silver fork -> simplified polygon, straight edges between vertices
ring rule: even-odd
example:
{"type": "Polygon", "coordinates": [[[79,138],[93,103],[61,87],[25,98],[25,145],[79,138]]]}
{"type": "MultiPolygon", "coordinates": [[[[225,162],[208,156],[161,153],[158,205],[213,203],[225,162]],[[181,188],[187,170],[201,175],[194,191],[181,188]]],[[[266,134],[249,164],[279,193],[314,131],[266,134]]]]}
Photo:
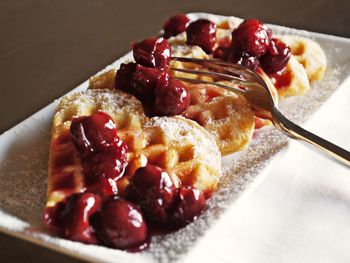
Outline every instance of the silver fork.
{"type": "Polygon", "coordinates": [[[202,68],[197,70],[189,69],[171,68],[171,70],[190,74],[213,77],[217,80],[225,80],[230,82],[220,83],[183,77],[177,77],[178,80],[196,84],[208,84],[217,86],[244,96],[245,98],[259,116],[271,120],[275,127],[289,136],[293,138],[303,140],[319,148],[332,157],[344,164],[350,167],[350,152],[306,130],[287,119],[278,109],[272,94],[264,80],[256,72],[239,65],[219,60],[211,59],[200,59],[177,57],[172,57],[172,60],[194,64],[202,68]],[[238,88],[237,85],[243,85],[244,89],[238,88]]]}

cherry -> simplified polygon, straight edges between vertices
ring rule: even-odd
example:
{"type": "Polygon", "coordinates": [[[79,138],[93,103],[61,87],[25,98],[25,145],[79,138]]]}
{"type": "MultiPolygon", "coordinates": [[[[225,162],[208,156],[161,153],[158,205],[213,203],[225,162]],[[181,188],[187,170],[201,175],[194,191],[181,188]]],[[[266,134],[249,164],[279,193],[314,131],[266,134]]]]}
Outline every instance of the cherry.
{"type": "Polygon", "coordinates": [[[224,60],[226,60],[226,58],[230,50],[229,48],[222,46],[220,46],[216,48],[213,53],[213,57],[216,58],[224,60]]]}
{"type": "Polygon", "coordinates": [[[117,72],[116,79],[116,88],[122,90],[135,96],[143,102],[149,103],[153,103],[155,98],[154,91],[155,90],[157,81],[164,72],[163,70],[156,68],[150,68],[134,63],[127,64],[121,64],[120,68],[117,72]]]}
{"type": "Polygon", "coordinates": [[[101,204],[101,200],[99,196],[91,193],[80,193],[71,195],[66,201],[58,203],[55,207],[46,208],[44,211],[44,222],[52,229],[58,230],[64,237],[74,241],[77,241],[89,244],[96,244],[98,243],[93,229],[91,227],[89,222],[89,218],[100,208],[101,204]]]}
{"type": "Polygon", "coordinates": [[[64,236],[69,239],[86,243],[90,243],[97,244],[93,229],[90,228],[89,217],[99,209],[101,204],[101,200],[99,196],[89,193],[84,193],[82,194],[76,194],[69,197],[66,204],[65,209],[63,210],[61,215],[65,223],[64,232],[64,236]]]}
{"type": "Polygon", "coordinates": [[[137,63],[147,67],[151,67],[166,68],[170,65],[171,55],[171,50],[169,45],[166,39],[162,38],[149,38],[137,43],[132,43],[133,55],[136,62],[137,63]]]}
{"type": "Polygon", "coordinates": [[[96,231],[97,236],[102,242],[108,246],[123,249],[135,247],[142,244],[146,240],[147,234],[147,226],[143,218],[142,212],[140,210],[136,205],[121,199],[114,197],[107,200],[103,205],[100,212],[94,215],[91,221],[96,231]]]}
{"type": "Polygon", "coordinates": [[[136,63],[130,63],[126,64],[122,63],[120,66],[120,67],[116,74],[116,78],[115,80],[116,84],[116,89],[122,90],[126,92],[131,93],[132,87],[132,82],[133,76],[136,70],[136,63]]]}
{"type": "Polygon", "coordinates": [[[148,165],[138,169],[132,177],[126,191],[126,198],[138,204],[143,210],[150,220],[163,223],[164,225],[168,220],[168,215],[167,210],[171,205],[176,192],[176,188],[168,173],[156,166],[148,165]]]}
{"type": "Polygon", "coordinates": [[[121,178],[124,174],[125,168],[127,164],[127,147],[126,143],[119,139],[115,139],[115,140],[108,149],[98,153],[96,153],[87,159],[83,159],[84,173],[85,183],[87,184],[89,191],[97,193],[103,196],[108,196],[119,193],[116,185],[116,181],[121,178]]]}
{"type": "Polygon", "coordinates": [[[154,103],[155,97],[155,90],[157,83],[157,82],[160,77],[164,72],[156,68],[150,68],[144,67],[140,65],[137,65],[136,68],[132,81],[132,93],[143,102],[147,103],[145,104],[150,104],[154,103]]]}
{"type": "Polygon", "coordinates": [[[54,205],[56,206],[47,207],[43,210],[43,214],[42,216],[44,224],[51,230],[55,232],[60,233],[61,232],[61,228],[65,225],[61,221],[60,215],[64,209],[65,203],[63,201],[56,204],[54,205]]]}
{"type": "Polygon", "coordinates": [[[70,128],[71,136],[76,147],[80,152],[86,155],[103,149],[109,147],[116,137],[116,127],[111,117],[107,114],[101,111],[96,113],[89,116],[85,116],[79,117],[73,119],[70,128]]]}
{"type": "Polygon", "coordinates": [[[247,53],[252,56],[259,57],[265,54],[269,48],[270,38],[271,33],[266,26],[262,23],[255,19],[248,19],[241,23],[232,33],[232,41],[234,49],[239,49],[247,53]]]}
{"type": "Polygon", "coordinates": [[[155,93],[156,93],[155,104],[155,108],[157,112],[161,115],[166,115],[168,116],[180,114],[182,112],[187,108],[190,102],[190,95],[182,82],[176,80],[167,74],[163,74],[158,81],[155,93]]]}
{"type": "Polygon", "coordinates": [[[187,38],[187,44],[192,45],[197,45],[201,47],[205,52],[209,54],[213,52],[214,46],[216,42],[216,24],[208,20],[204,19],[199,19],[190,23],[188,26],[186,30],[187,38]]]}
{"type": "Polygon", "coordinates": [[[223,38],[225,39],[220,39],[218,45],[215,50],[214,49],[213,56],[214,58],[218,58],[224,60],[226,60],[226,58],[229,52],[230,52],[231,46],[231,40],[227,38],[223,38]]]}
{"type": "Polygon", "coordinates": [[[85,116],[73,119],[71,127],[71,133],[73,141],[82,154],[82,159],[85,183],[86,183],[90,191],[103,195],[103,196],[117,194],[116,181],[123,176],[125,168],[127,164],[127,147],[126,143],[119,139],[116,133],[116,127],[111,117],[107,114],[103,112],[98,112],[89,116],[85,116]]]}
{"type": "Polygon", "coordinates": [[[169,20],[166,20],[163,26],[164,32],[164,36],[165,38],[169,38],[185,31],[190,21],[190,19],[184,14],[177,14],[167,19],[169,20]]]}
{"type": "Polygon", "coordinates": [[[171,218],[172,223],[176,226],[183,226],[194,220],[203,210],[205,206],[205,198],[203,193],[193,187],[189,186],[184,186],[186,187],[181,187],[178,193],[177,198],[174,205],[172,213],[171,218]]]}
{"type": "Polygon", "coordinates": [[[227,55],[226,60],[230,62],[238,64],[244,66],[253,70],[256,70],[259,65],[259,61],[257,57],[249,55],[249,54],[243,51],[239,50],[233,50],[227,55]]]}
{"type": "Polygon", "coordinates": [[[262,57],[260,59],[261,64],[264,71],[269,74],[275,73],[283,69],[287,64],[291,55],[291,48],[281,41],[277,39],[272,39],[271,42],[274,47],[270,49],[274,51],[274,48],[278,51],[273,53],[271,51],[262,57]]]}

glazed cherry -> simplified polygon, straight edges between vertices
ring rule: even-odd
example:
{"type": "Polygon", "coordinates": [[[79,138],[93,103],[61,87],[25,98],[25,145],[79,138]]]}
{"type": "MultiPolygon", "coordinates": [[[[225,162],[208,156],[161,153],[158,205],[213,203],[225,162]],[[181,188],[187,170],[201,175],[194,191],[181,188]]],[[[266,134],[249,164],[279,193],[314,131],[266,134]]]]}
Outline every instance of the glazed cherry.
{"type": "Polygon", "coordinates": [[[122,63],[116,74],[116,78],[115,80],[116,84],[115,85],[116,89],[122,90],[129,93],[132,93],[132,82],[134,74],[136,70],[136,63],[130,63],[126,64],[122,63]]]}
{"type": "Polygon", "coordinates": [[[276,49],[277,49],[277,54],[273,54],[272,52],[268,52],[267,54],[260,58],[260,61],[263,69],[266,73],[271,74],[275,73],[283,69],[287,64],[291,55],[291,49],[286,44],[281,41],[277,39],[272,39],[271,41],[276,49]]]}
{"type": "Polygon", "coordinates": [[[165,38],[169,38],[185,31],[190,21],[190,19],[184,14],[176,14],[165,21],[164,26],[163,24],[164,36],[165,38]]]}
{"type": "Polygon", "coordinates": [[[96,231],[97,236],[102,242],[108,246],[122,249],[133,248],[142,244],[146,240],[147,234],[147,226],[143,218],[143,214],[137,206],[124,200],[115,197],[106,201],[103,205],[100,212],[94,215],[91,221],[96,231]]]}
{"type": "Polygon", "coordinates": [[[156,68],[150,68],[144,67],[140,65],[136,65],[136,70],[133,77],[132,84],[132,93],[143,102],[150,104],[154,103],[155,97],[155,91],[158,79],[159,79],[164,72],[163,71],[156,68]]]}
{"type": "Polygon", "coordinates": [[[177,197],[177,201],[175,201],[174,209],[172,213],[171,219],[172,223],[176,226],[183,226],[189,223],[195,219],[203,210],[205,206],[205,198],[203,193],[193,187],[189,186],[184,186],[186,187],[181,187],[178,193],[177,197]]]}
{"type": "Polygon", "coordinates": [[[227,55],[226,60],[230,62],[244,66],[253,70],[255,70],[257,69],[259,65],[259,61],[257,57],[249,55],[249,54],[243,51],[237,50],[233,50],[227,55]]]}
{"type": "Polygon", "coordinates": [[[70,128],[71,136],[76,147],[81,153],[86,154],[90,154],[97,151],[101,150],[110,146],[113,142],[116,136],[116,127],[111,117],[107,114],[100,111],[96,113],[89,116],[84,116],[73,119],[70,128]]]}
{"type": "Polygon", "coordinates": [[[167,172],[156,166],[148,165],[145,167],[139,168],[132,177],[129,185],[126,190],[126,198],[134,202],[140,206],[151,221],[165,223],[169,221],[167,210],[171,205],[176,191],[176,187],[167,172]]]}
{"type": "Polygon", "coordinates": [[[186,30],[187,40],[187,44],[192,45],[197,45],[201,47],[205,52],[209,54],[213,52],[214,46],[216,42],[216,24],[208,20],[204,19],[199,19],[190,23],[188,26],[186,30]]]}
{"type": "Polygon", "coordinates": [[[60,216],[65,206],[65,202],[63,201],[56,204],[54,205],[56,206],[46,207],[43,211],[43,212],[42,216],[44,224],[52,231],[56,232],[57,233],[61,233],[64,226],[60,216]]]}
{"type": "Polygon", "coordinates": [[[50,228],[56,230],[66,238],[75,241],[77,241],[89,244],[98,244],[94,231],[90,225],[89,218],[101,207],[101,200],[99,196],[91,193],[79,193],[70,196],[67,200],[59,203],[54,207],[44,209],[44,222],[49,225],[50,228]]]}
{"type": "Polygon", "coordinates": [[[268,30],[266,26],[255,19],[248,19],[239,25],[239,27],[232,32],[232,43],[234,49],[239,49],[247,53],[252,56],[259,57],[265,54],[269,47],[270,38],[269,37],[271,33],[268,30]]]}
{"type": "Polygon", "coordinates": [[[229,53],[231,49],[231,40],[227,38],[224,38],[219,41],[218,45],[215,50],[214,49],[213,56],[214,58],[218,58],[224,60],[226,60],[227,56],[229,53]]]}
{"type": "Polygon", "coordinates": [[[162,38],[149,38],[137,43],[132,44],[133,54],[136,63],[140,64],[147,67],[151,67],[166,68],[169,66],[171,58],[171,50],[169,45],[166,39],[162,38]]]}
{"type": "Polygon", "coordinates": [[[121,178],[124,174],[125,168],[127,164],[127,151],[128,151],[126,143],[119,139],[115,139],[115,140],[107,150],[106,148],[103,152],[96,153],[87,159],[83,159],[84,175],[85,182],[88,187],[89,191],[97,193],[103,196],[108,196],[119,193],[118,192],[116,184],[117,180],[121,178]]]}
{"type": "Polygon", "coordinates": [[[156,91],[155,108],[159,115],[163,115],[170,116],[179,114],[185,110],[188,106],[190,102],[190,95],[183,83],[177,80],[176,80],[169,75],[164,73],[160,78],[157,84],[156,91]]]}

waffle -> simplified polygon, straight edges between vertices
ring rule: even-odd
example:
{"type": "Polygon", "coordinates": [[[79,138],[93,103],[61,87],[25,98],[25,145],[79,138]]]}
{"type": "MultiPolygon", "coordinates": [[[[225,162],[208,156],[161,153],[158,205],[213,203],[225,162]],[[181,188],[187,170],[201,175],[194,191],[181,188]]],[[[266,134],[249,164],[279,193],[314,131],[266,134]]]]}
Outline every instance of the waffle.
{"type": "MultiPolygon", "coordinates": [[[[311,82],[316,81],[322,79],[327,65],[327,61],[326,56],[323,50],[320,45],[316,42],[312,40],[305,37],[296,36],[292,35],[277,35],[273,35],[280,40],[288,45],[291,49],[292,55],[296,58],[298,62],[302,64],[306,71],[308,78],[311,82]]],[[[239,18],[235,17],[223,18],[213,18],[212,21],[216,23],[218,27],[217,32],[217,39],[219,40],[225,38],[231,39],[231,31],[238,27],[243,20],[239,18]]],[[[186,38],[182,41],[186,42],[186,38]]]]}
{"type": "Polygon", "coordinates": [[[243,97],[216,87],[202,84],[198,84],[194,85],[188,85],[191,96],[191,102],[189,106],[181,115],[185,117],[194,120],[206,129],[215,139],[221,153],[224,155],[241,150],[250,142],[254,129],[254,115],[250,106],[243,97]]]}
{"type": "Polygon", "coordinates": [[[100,110],[105,112],[112,116],[117,128],[121,132],[127,131],[129,135],[127,143],[129,148],[134,150],[142,148],[142,134],[140,131],[143,124],[147,119],[143,112],[142,105],[137,99],[130,95],[119,91],[95,90],[87,90],[89,91],[66,95],[60,101],[53,119],[51,145],[49,164],[48,189],[47,195],[48,197],[47,205],[51,206],[60,201],[71,194],[83,191],[84,187],[84,183],[82,171],[82,166],[79,154],[75,148],[71,139],[69,130],[73,117],[90,115],[100,110]]]}
{"type": "Polygon", "coordinates": [[[269,76],[272,82],[276,86],[278,93],[279,97],[287,97],[291,96],[300,95],[306,92],[310,89],[310,85],[308,77],[306,72],[304,68],[292,54],[285,68],[282,72],[282,76],[287,75],[288,80],[286,85],[277,85],[276,81],[273,74],[269,76]]]}
{"type": "MultiPolygon", "coordinates": [[[[190,46],[186,45],[183,43],[179,44],[172,44],[171,47],[172,52],[172,56],[177,57],[193,58],[202,59],[209,59],[209,56],[198,46],[190,46]]],[[[191,74],[186,73],[177,71],[175,71],[171,73],[175,77],[189,78],[196,79],[200,79],[208,81],[212,80],[210,77],[191,74]]],[[[181,69],[199,69],[195,64],[176,61],[171,61],[171,67],[181,69]]]]}
{"type": "MultiPolygon", "coordinates": [[[[269,82],[267,78],[263,77],[267,84],[274,93],[277,90],[279,97],[284,97],[300,95],[310,89],[309,80],[316,80],[322,77],[325,67],[325,57],[323,52],[319,45],[313,41],[303,38],[299,38],[292,36],[279,36],[278,38],[287,44],[291,47],[292,54],[288,63],[284,70],[284,74],[288,74],[290,78],[290,81],[280,87],[276,85],[277,89],[271,87],[276,84],[276,80],[273,76],[269,76],[269,82]],[[306,51],[302,54],[300,50],[306,51]],[[314,51],[316,55],[312,55],[314,51]],[[296,49],[299,48],[299,51],[296,49]]],[[[219,28],[217,31],[218,42],[226,38],[231,40],[232,25],[228,30],[224,28],[219,28]]],[[[260,75],[267,76],[263,73],[259,72],[260,75]]],[[[228,22],[227,22],[227,24],[233,24],[228,22]]]]}
{"type": "Polygon", "coordinates": [[[91,77],[89,81],[89,88],[92,89],[108,89],[113,90],[115,87],[115,79],[117,70],[116,69],[112,69],[98,75],[91,77]]]}
{"type": "MultiPolygon", "coordinates": [[[[231,93],[206,85],[190,85],[186,84],[190,91],[191,97],[191,105],[182,115],[188,118],[196,121],[214,136],[221,152],[224,155],[241,150],[247,146],[251,139],[252,133],[254,129],[254,120],[252,123],[252,114],[243,98],[233,95],[236,99],[231,98],[225,99],[223,97],[231,93]],[[230,106],[229,102],[232,102],[232,106],[235,110],[238,116],[224,116],[230,106]],[[223,110],[219,119],[217,112],[223,110]],[[207,100],[208,94],[212,97],[210,101],[207,100]],[[244,105],[243,109],[238,109],[239,105],[244,105]],[[236,121],[242,120],[243,125],[236,121]],[[214,99],[213,96],[222,98],[214,99]],[[238,99],[242,101],[237,103],[238,99]]],[[[206,59],[209,57],[199,46],[187,46],[183,44],[186,42],[186,35],[182,34],[169,39],[171,45],[174,56],[187,57],[201,59],[206,59]]],[[[263,78],[270,89],[275,99],[276,103],[278,102],[278,93],[270,78],[260,69],[259,74],[263,78]]],[[[208,81],[213,81],[209,77],[190,74],[174,71],[172,76],[196,79],[201,78],[208,81]]],[[[217,33],[218,39],[231,38],[231,30],[218,28],[217,33]]],[[[175,61],[171,66],[175,68],[180,68],[195,69],[192,64],[175,61]]],[[[255,122],[258,128],[271,124],[270,120],[255,117],[255,122]]],[[[230,28],[239,23],[234,20],[227,20],[222,22],[221,26],[225,28],[230,28]],[[232,21],[236,23],[228,23],[232,21]]]]}
{"type": "Polygon", "coordinates": [[[326,68],[327,62],[325,54],[319,44],[312,40],[302,37],[295,36],[289,35],[284,35],[282,36],[276,36],[283,42],[290,46],[293,55],[304,67],[308,77],[311,82],[314,81],[320,80],[323,76],[326,68]]]}
{"type": "Polygon", "coordinates": [[[193,185],[207,193],[215,188],[221,173],[221,163],[220,154],[215,143],[204,129],[195,123],[180,117],[173,117],[148,119],[144,114],[141,103],[131,95],[115,90],[88,90],[88,91],[68,95],[63,97],[57,108],[53,121],[49,166],[47,201],[47,206],[52,206],[73,193],[82,192],[86,189],[82,169],[81,159],[71,140],[69,128],[74,116],[87,116],[101,110],[109,114],[116,124],[118,136],[128,144],[128,164],[125,177],[118,181],[118,190],[122,194],[128,183],[128,178],[133,175],[136,169],[149,163],[161,166],[169,172],[177,184],[193,185]],[[207,162],[209,157],[212,162],[207,162]]]}
{"type": "Polygon", "coordinates": [[[212,192],[216,187],[221,174],[221,156],[218,148],[215,142],[211,137],[208,132],[196,123],[192,121],[179,116],[174,117],[155,117],[150,119],[144,126],[144,130],[146,141],[146,146],[135,156],[134,163],[137,167],[143,158],[147,159],[147,162],[164,168],[173,178],[179,178],[182,185],[191,185],[201,190],[206,193],[212,192]]]}

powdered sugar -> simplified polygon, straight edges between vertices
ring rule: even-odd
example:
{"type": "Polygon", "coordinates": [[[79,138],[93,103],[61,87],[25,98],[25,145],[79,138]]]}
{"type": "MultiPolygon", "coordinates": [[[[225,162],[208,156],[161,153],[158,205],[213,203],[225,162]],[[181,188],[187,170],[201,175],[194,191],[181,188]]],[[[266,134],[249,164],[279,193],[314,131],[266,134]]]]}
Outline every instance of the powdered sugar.
{"type": "Polygon", "coordinates": [[[174,144],[185,145],[189,145],[193,146],[194,154],[194,159],[199,162],[202,162],[205,166],[210,166],[214,169],[220,169],[221,165],[221,156],[218,148],[214,140],[207,131],[196,123],[188,120],[182,117],[154,117],[147,123],[146,123],[145,127],[155,126],[159,126],[163,131],[165,136],[168,141],[169,145],[174,144]]]}

